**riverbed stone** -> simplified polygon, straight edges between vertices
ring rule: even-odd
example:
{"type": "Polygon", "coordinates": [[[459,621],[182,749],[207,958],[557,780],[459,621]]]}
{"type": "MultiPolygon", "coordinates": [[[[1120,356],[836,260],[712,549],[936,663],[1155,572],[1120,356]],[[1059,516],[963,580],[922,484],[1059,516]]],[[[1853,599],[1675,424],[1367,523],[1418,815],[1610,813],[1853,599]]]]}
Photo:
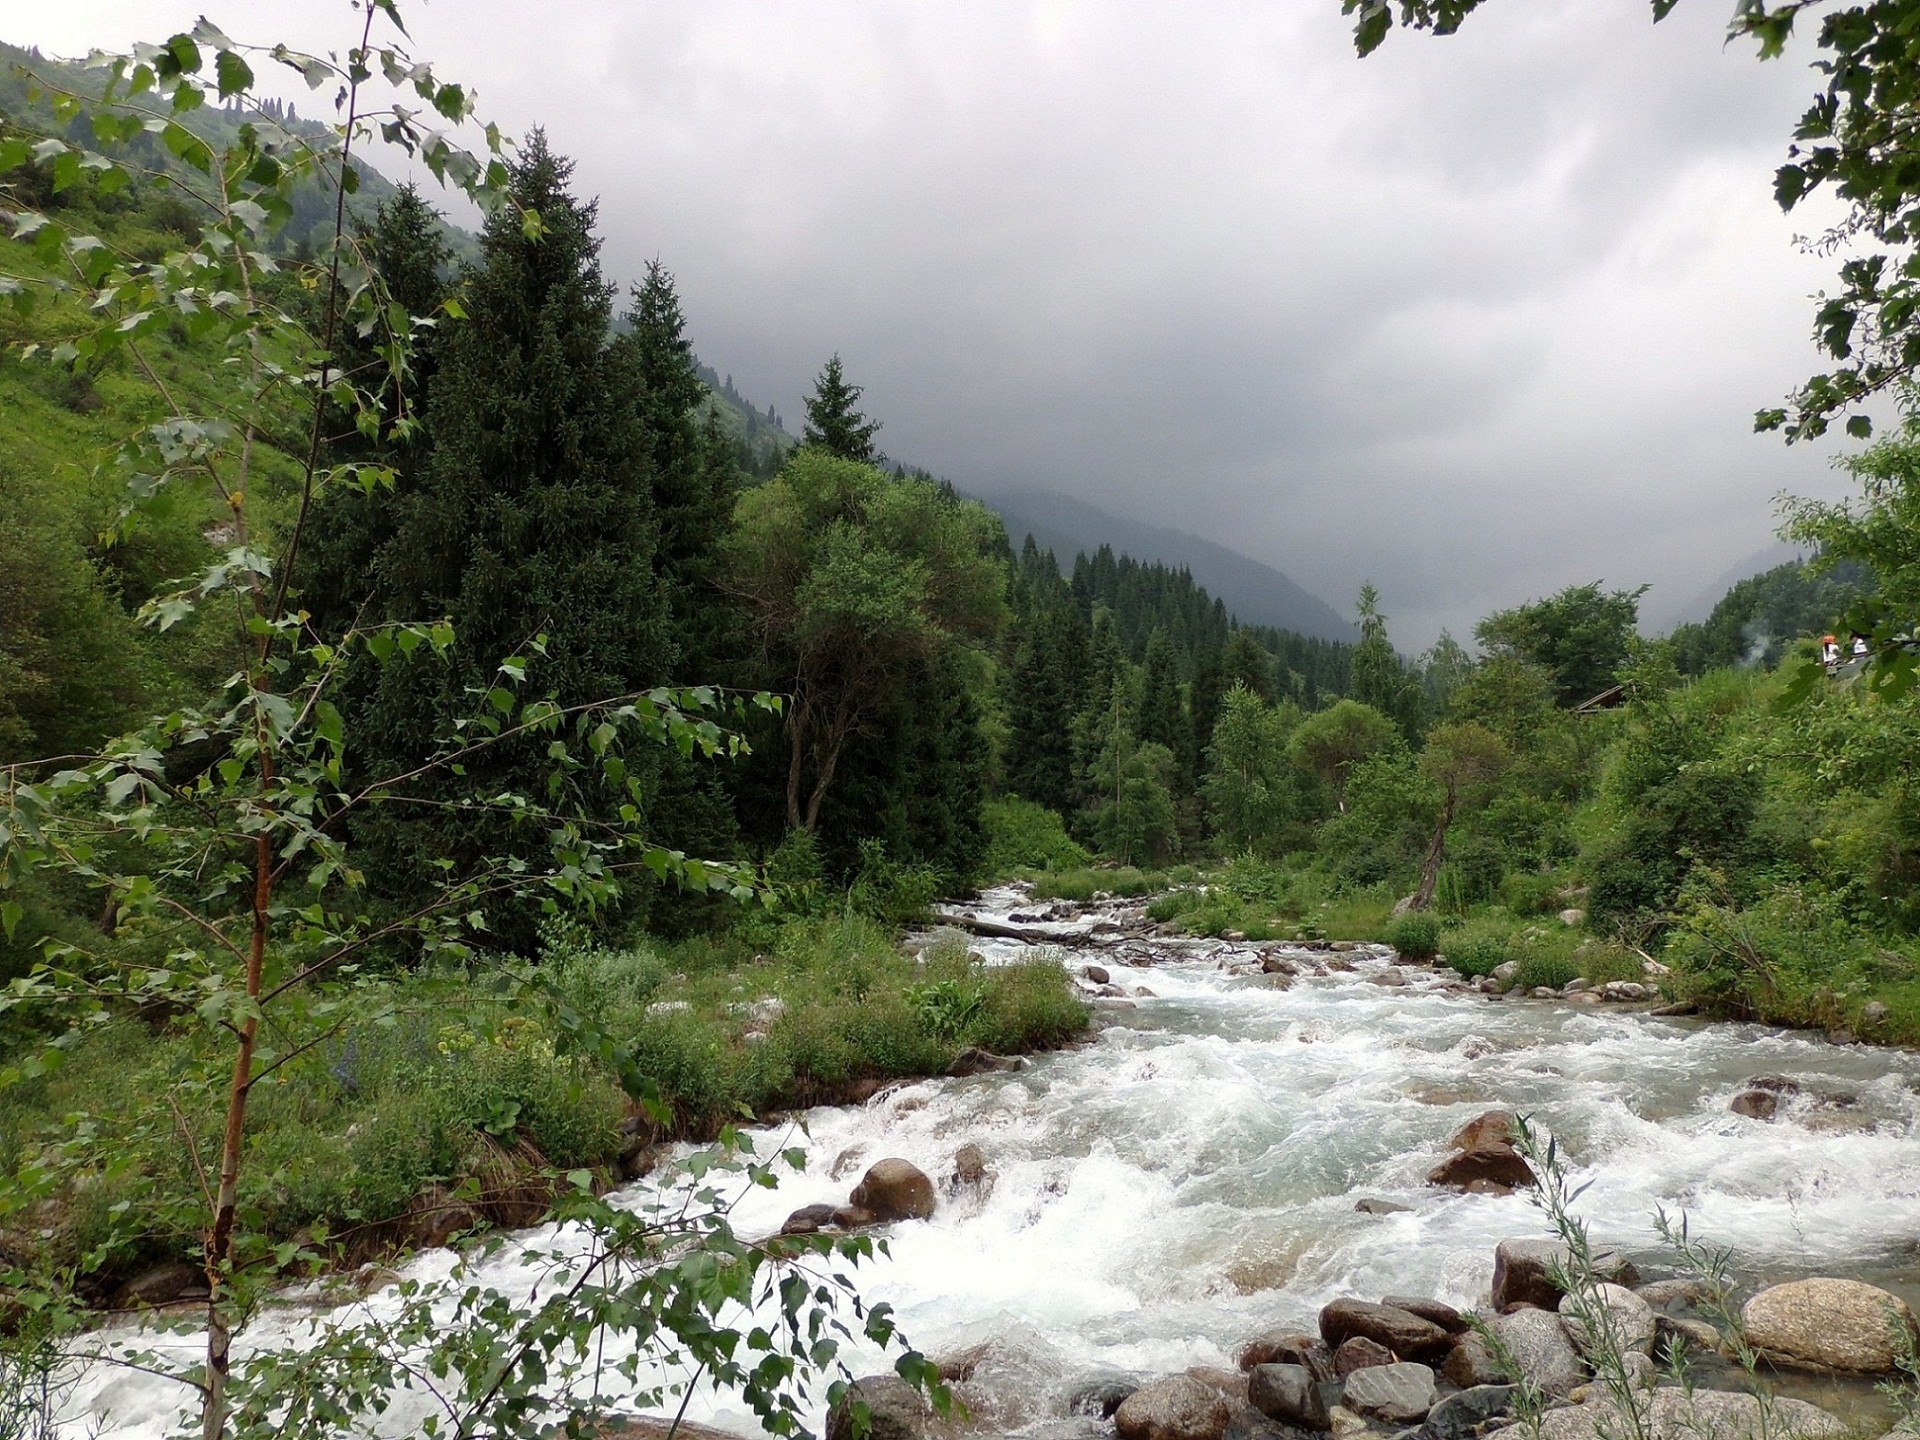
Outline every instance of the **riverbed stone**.
{"type": "Polygon", "coordinates": [[[1902,1350],[1920,1336],[1912,1310],[1903,1300],[1880,1288],[1857,1281],[1818,1277],[1769,1287],[1750,1299],[1742,1310],[1741,1323],[1748,1342],[1774,1362],[1800,1368],[1860,1374],[1891,1373],[1902,1350]]]}
{"type": "MultiPolygon", "coordinates": [[[[1751,1436],[1798,1437],[1815,1440],[1844,1435],[1848,1429],[1838,1418],[1806,1402],[1774,1396],[1766,1409],[1751,1394],[1661,1387],[1646,1400],[1647,1440],[1750,1440],[1751,1436]]],[[[1540,1418],[1540,1440],[1605,1440],[1611,1436],[1634,1433],[1635,1428],[1609,1398],[1595,1404],[1552,1409],[1540,1418]]]]}
{"type": "MultiPolygon", "coordinates": [[[[1564,1291],[1549,1277],[1554,1266],[1569,1270],[1573,1262],[1570,1250],[1560,1242],[1538,1239],[1510,1239],[1497,1244],[1491,1297],[1494,1308],[1503,1311],[1522,1303],[1549,1309],[1556,1307],[1564,1291]]],[[[1602,1251],[1591,1257],[1594,1278],[1631,1288],[1641,1278],[1631,1262],[1616,1252],[1602,1251]]]]}
{"type": "Polygon", "coordinates": [[[1500,1187],[1492,1192],[1484,1190],[1475,1193],[1508,1193],[1517,1188],[1537,1186],[1537,1180],[1524,1158],[1508,1143],[1491,1143],[1471,1149],[1453,1151],[1428,1173],[1427,1182],[1435,1186],[1467,1190],[1476,1185],[1500,1187]]]}
{"type": "Polygon", "coordinates": [[[1103,1420],[1110,1419],[1122,1403],[1141,1388],[1139,1379],[1117,1372],[1101,1372],[1078,1381],[1068,1393],[1067,1408],[1071,1414],[1094,1416],[1103,1420]]]}
{"type": "Polygon", "coordinates": [[[1506,1109],[1493,1109],[1484,1112],[1462,1125],[1448,1138],[1448,1148],[1457,1151],[1468,1151],[1492,1145],[1511,1145],[1515,1131],[1516,1117],[1513,1111],[1506,1109]]]}
{"type": "Polygon", "coordinates": [[[1443,1356],[1453,1343],[1447,1331],[1433,1322],[1396,1307],[1352,1299],[1338,1299],[1323,1307],[1319,1317],[1319,1331],[1328,1344],[1335,1347],[1355,1336],[1373,1340],[1406,1360],[1443,1356]]]}
{"type": "Polygon", "coordinates": [[[1103,985],[1111,982],[1110,972],[1104,967],[1096,965],[1088,965],[1083,968],[1083,976],[1094,984],[1103,985]]]}
{"type": "Polygon", "coordinates": [[[1368,1197],[1357,1201],[1353,1207],[1355,1212],[1374,1215],[1385,1215],[1399,1213],[1411,1213],[1412,1207],[1383,1199],[1368,1197]]]}
{"type": "Polygon", "coordinates": [[[920,1391],[894,1374],[860,1377],[851,1383],[840,1401],[828,1412],[826,1440],[854,1440],[854,1406],[857,1402],[866,1404],[870,1416],[866,1440],[920,1440],[929,1430],[930,1408],[920,1391]]]}
{"type": "Polygon", "coordinates": [[[1120,1440],[1222,1440],[1233,1414],[1227,1400],[1211,1386],[1186,1374],[1163,1377],[1139,1388],[1116,1408],[1112,1417],[1120,1440]]]}
{"type": "Polygon", "coordinates": [[[904,1159],[890,1157],[877,1162],[869,1168],[850,1196],[851,1206],[869,1211],[881,1222],[929,1218],[935,1210],[935,1194],[932,1182],[922,1171],[904,1159]]]}
{"type": "Polygon", "coordinates": [[[1447,1382],[1463,1390],[1505,1384],[1510,1378],[1479,1334],[1470,1333],[1459,1338],[1443,1364],[1441,1374],[1447,1382]]]}
{"type": "Polygon", "coordinates": [[[1658,1280],[1641,1284],[1635,1287],[1635,1293],[1656,1309],[1674,1306],[1696,1306],[1713,1298],[1714,1288],[1710,1281],[1694,1276],[1683,1276],[1658,1280]]]}
{"type": "Polygon", "coordinates": [[[1437,1399],[1434,1371],[1425,1365],[1411,1362],[1399,1362],[1388,1365],[1362,1368],[1347,1378],[1342,1400],[1343,1405],[1359,1413],[1402,1425],[1415,1423],[1425,1418],[1437,1399]]]}
{"type": "Polygon", "coordinates": [[[1271,1420],[1323,1432],[1330,1428],[1328,1409],[1316,1376],[1305,1365],[1270,1363],[1255,1365],[1248,1373],[1248,1399],[1254,1408],[1271,1420]]]}
{"type": "Polygon", "coordinates": [[[1275,1330],[1258,1335],[1243,1348],[1238,1358],[1239,1368],[1248,1371],[1265,1364],[1302,1365],[1311,1372],[1317,1382],[1324,1383],[1336,1379],[1333,1351],[1316,1335],[1290,1330],[1275,1330]]]}
{"type": "Polygon", "coordinates": [[[1343,1406],[1336,1405],[1329,1410],[1329,1428],[1336,1440],[1347,1440],[1347,1438],[1367,1433],[1370,1429],[1367,1420],[1343,1406]]]}
{"type": "Polygon", "coordinates": [[[1604,983],[1599,989],[1604,1000],[1616,1002],[1641,1002],[1655,997],[1657,992],[1641,982],[1623,980],[1612,980],[1604,983]]]}
{"type": "Polygon", "coordinates": [[[189,1295],[204,1296],[207,1292],[206,1274],[203,1267],[184,1261],[170,1261],[147,1269],[126,1283],[119,1293],[116,1303],[120,1308],[151,1308],[173,1303],[189,1295]]]}
{"type": "Polygon", "coordinates": [[[1586,1379],[1586,1370],[1559,1316],[1545,1310],[1527,1309],[1498,1317],[1490,1323],[1494,1334],[1507,1349],[1522,1378],[1550,1396],[1564,1396],[1586,1379]]]}
{"type": "Polygon", "coordinates": [[[790,1214],[782,1225],[780,1233],[784,1235],[810,1234],[833,1225],[835,1215],[839,1208],[829,1203],[817,1203],[801,1207],[790,1214]]]}
{"type": "Polygon", "coordinates": [[[1646,1355],[1651,1353],[1655,1332],[1654,1312],[1646,1300],[1625,1287],[1601,1282],[1585,1298],[1573,1295],[1563,1296],[1558,1307],[1569,1336],[1583,1356],[1591,1357],[1596,1346],[1610,1342],[1630,1351],[1646,1355]],[[1589,1335],[1587,1325],[1576,1312],[1583,1309],[1594,1312],[1594,1333],[1589,1335]]]}
{"type": "Polygon", "coordinates": [[[1453,1337],[1469,1330],[1468,1321],[1454,1308],[1433,1298],[1388,1295],[1382,1298],[1381,1305],[1403,1310],[1438,1326],[1453,1337]]]}
{"type": "Polygon", "coordinates": [[[1514,1387],[1507,1384],[1481,1384],[1441,1398],[1431,1409],[1418,1433],[1419,1440],[1463,1440],[1489,1421],[1506,1413],[1511,1406],[1514,1387]]]}
{"type": "Polygon", "coordinates": [[[1022,1061],[1017,1057],[998,1055],[979,1047],[969,1046],[960,1051],[948,1068],[947,1074],[958,1079],[984,1074],[1016,1071],[1022,1068],[1022,1061]]]}
{"type": "Polygon", "coordinates": [[[1775,1092],[1759,1089],[1747,1089],[1736,1095],[1729,1103],[1728,1109],[1733,1113],[1768,1123],[1776,1118],[1780,1098],[1775,1092]]]}
{"type": "Polygon", "coordinates": [[[1333,1361],[1336,1378],[1344,1380],[1359,1369],[1394,1363],[1395,1357],[1389,1349],[1376,1341],[1360,1336],[1354,1336],[1342,1342],[1333,1352],[1333,1361]]]}
{"type": "Polygon", "coordinates": [[[1690,1355],[1714,1355],[1720,1352],[1723,1338],[1717,1327],[1706,1320],[1655,1314],[1656,1346],[1671,1354],[1682,1344],[1690,1355]]]}

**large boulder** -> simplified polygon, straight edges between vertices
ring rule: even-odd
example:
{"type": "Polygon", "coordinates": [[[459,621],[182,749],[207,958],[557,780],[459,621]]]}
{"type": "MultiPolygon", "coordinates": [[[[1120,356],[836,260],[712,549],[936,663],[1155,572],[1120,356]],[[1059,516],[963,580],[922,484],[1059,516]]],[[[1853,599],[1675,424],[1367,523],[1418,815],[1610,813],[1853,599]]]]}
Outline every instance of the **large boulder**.
{"type": "Polygon", "coordinates": [[[1319,1313],[1320,1334],[1330,1346],[1337,1347],[1350,1338],[1359,1337],[1373,1340],[1405,1359],[1420,1359],[1443,1356],[1452,1346],[1451,1336],[1439,1325],[1400,1308],[1353,1299],[1340,1299],[1327,1304],[1319,1313]]]}
{"type": "Polygon", "coordinates": [[[1119,1406],[1140,1388],[1139,1380],[1118,1372],[1102,1372],[1082,1379],[1070,1390],[1067,1401],[1069,1413],[1096,1417],[1103,1420],[1112,1418],[1119,1406]]]}
{"type": "Polygon", "coordinates": [[[1582,1355],[1591,1358],[1598,1348],[1610,1346],[1650,1356],[1655,1335],[1655,1314],[1646,1300],[1622,1286],[1600,1282],[1584,1295],[1563,1295],[1558,1308],[1571,1339],[1582,1355]]]}
{"type": "Polygon", "coordinates": [[[852,1382],[840,1401],[828,1413],[825,1440],[854,1440],[855,1405],[865,1405],[869,1419],[868,1440],[922,1440],[930,1428],[930,1408],[921,1392],[897,1376],[888,1374],[862,1377],[852,1382]]]}
{"type": "Polygon", "coordinates": [[[1140,1388],[1119,1405],[1112,1416],[1120,1440],[1222,1440],[1233,1414],[1227,1400],[1213,1387],[1185,1374],[1163,1377],[1140,1388]]]}
{"type": "Polygon", "coordinates": [[[1442,1367],[1442,1376],[1451,1384],[1464,1390],[1507,1384],[1511,1379],[1480,1335],[1470,1333],[1459,1338],[1442,1367]]]}
{"type": "Polygon", "coordinates": [[[1585,1380],[1587,1372],[1559,1316],[1546,1311],[1529,1309],[1502,1316],[1490,1322],[1494,1334],[1508,1352],[1521,1377],[1547,1395],[1563,1397],[1585,1380]]]}
{"type": "Polygon", "coordinates": [[[1511,1145],[1515,1134],[1516,1117],[1513,1111],[1503,1109],[1485,1111],[1458,1128],[1448,1141],[1448,1148],[1457,1151],[1467,1151],[1493,1145],[1511,1145]]]}
{"type": "Polygon", "coordinates": [[[1263,1364],[1302,1365],[1311,1372],[1317,1382],[1325,1383],[1335,1378],[1332,1350],[1316,1335],[1293,1331],[1279,1330],[1262,1333],[1243,1348],[1238,1358],[1239,1367],[1247,1372],[1263,1364]]]}
{"type": "Polygon", "coordinates": [[[1342,1342],[1334,1351],[1333,1361],[1336,1378],[1344,1380],[1359,1369],[1395,1363],[1395,1358],[1392,1352],[1384,1346],[1366,1337],[1354,1336],[1342,1342]]]}
{"type": "Polygon", "coordinates": [[[1348,1377],[1341,1402],[1349,1410],[1400,1425],[1413,1424],[1425,1418],[1437,1399],[1434,1371],[1422,1364],[1403,1362],[1389,1365],[1364,1368],[1348,1377]]]}
{"type": "Polygon", "coordinates": [[[935,1210],[935,1195],[933,1183],[922,1171],[904,1159],[889,1158],[878,1161],[870,1167],[850,1195],[851,1206],[868,1212],[881,1222],[929,1218],[935,1210]]]}
{"type": "Polygon", "coordinates": [[[1891,1372],[1904,1348],[1910,1348],[1917,1334],[1914,1314],[1905,1302],[1885,1290],[1854,1280],[1814,1278],[1770,1287],[1751,1298],[1741,1312],[1742,1328],[1750,1344],[1776,1363],[1802,1368],[1846,1373],[1879,1374],[1891,1372]]]}
{"type": "Polygon", "coordinates": [[[1455,1308],[1432,1298],[1388,1295],[1379,1302],[1385,1306],[1405,1311],[1439,1326],[1449,1334],[1457,1336],[1469,1330],[1468,1322],[1455,1308]]]}
{"type": "Polygon", "coordinates": [[[1640,1433],[1650,1440],[1748,1440],[1761,1434],[1779,1440],[1797,1437],[1815,1440],[1847,1434],[1847,1426],[1837,1418],[1805,1402],[1773,1396],[1765,1406],[1751,1394],[1661,1387],[1645,1397],[1644,1428],[1619,1413],[1611,1399],[1594,1404],[1553,1409],[1540,1418],[1539,1440],[1608,1440],[1612,1437],[1640,1433]]]}
{"type": "MultiPolygon", "coordinates": [[[[1494,1308],[1504,1311],[1518,1304],[1530,1304],[1547,1310],[1556,1307],[1565,1290],[1551,1277],[1556,1268],[1564,1274],[1574,1266],[1571,1251],[1563,1244],[1549,1240],[1517,1239],[1500,1242],[1496,1249],[1491,1295],[1494,1308]]],[[[1638,1283],[1639,1274],[1631,1262],[1614,1252],[1600,1252],[1591,1257],[1594,1278],[1629,1288],[1638,1283]]]]}
{"type": "Polygon", "coordinates": [[[1428,1173],[1427,1182],[1432,1185],[1467,1190],[1477,1187],[1497,1187],[1500,1192],[1537,1185],[1537,1180],[1524,1158],[1509,1144],[1502,1142],[1479,1145],[1470,1149],[1452,1151],[1428,1173]]]}
{"type": "Polygon", "coordinates": [[[1305,1365],[1268,1363],[1254,1366],[1249,1372],[1249,1401],[1262,1415],[1285,1424],[1320,1431],[1330,1429],[1328,1409],[1319,1387],[1320,1381],[1305,1365]]]}

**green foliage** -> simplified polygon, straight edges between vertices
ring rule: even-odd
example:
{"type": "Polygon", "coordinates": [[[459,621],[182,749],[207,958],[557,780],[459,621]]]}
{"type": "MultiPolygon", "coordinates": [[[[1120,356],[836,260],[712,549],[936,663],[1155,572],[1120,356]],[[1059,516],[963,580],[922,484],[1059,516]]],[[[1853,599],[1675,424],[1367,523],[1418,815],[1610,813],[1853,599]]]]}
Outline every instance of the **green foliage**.
{"type": "Polygon", "coordinates": [[[1349,781],[1356,765],[1396,744],[1397,736],[1392,722],[1377,710],[1353,700],[1343,700],[1328,709],[1304,718],[1294,731],[1289,742],[1289,753],[1296,763],[1318,777],[1328,787],[1338,808],[1345,809],[1349,781]]]}
{"type": "Polygon", "coordinates": [[[807,418],[803,434],[804,442],[845,460],[864,465],[877,465],[882,459],[873,443],[873,437],[881,427],[879,422],[868,419],[855,408],[863,389],[845,381],[838,353],[829,358],[815,382],[814,392],[806,401],[807,418]]]}
{"type": "Polygon", "coordinates": [[[986,802],[983,812],[987,838],[986,873],[990,879],[1007,879],[1022,871],[1062,871],[1086,866],[1091,858],[1086,850],[1070,838],[1059,814],[1045,806],[1012,796],[986,802]]]}
{"type": "Polygon", "coordinates": [[[1298,710],[1290,704],[1270,708],[1253,690],[1237,682],[1223,699],[1207,755],[1207,767],[1202,789],[1217,835],[1230,849],[1276,855],[1304,847],[1312,793],[1290,761],[1289,743],[1301,720],[1298,710]]]}
{"type": "Polygon", "coordinates": [[[1550,597],[1490,615],[1477,625],[1475,635],[1491,654],[1510,657],[1538,668],[1549,676],[1561,707],[1577,705],[1615,684],[1637,626],[1638,600],[1648,587],[1603,593],[1599,582],[1581,586],[1573,586],[1550,597]]]}
{"type": "Polygon", "coordinates": [[[1385,941],[1403,956],[1415,959],[1428,959],[1440,951],[1441,930],[1438,920],[1432,916],[1421,914],[1408,914],[1393,922],[1386,931],[1385,941]]]}

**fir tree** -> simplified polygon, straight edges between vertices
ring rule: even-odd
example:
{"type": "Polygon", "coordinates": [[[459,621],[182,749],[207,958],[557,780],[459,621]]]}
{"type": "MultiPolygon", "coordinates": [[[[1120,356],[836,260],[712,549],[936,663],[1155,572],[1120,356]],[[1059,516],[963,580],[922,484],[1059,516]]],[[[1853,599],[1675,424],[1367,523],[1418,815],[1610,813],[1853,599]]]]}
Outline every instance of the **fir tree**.
{"type": "Polygon", "coordinates": [[[844,377],[840,358],[837,353],[829,358],[816,380],[814,393],[806,401],[807,420],[803,432],[803,443],[823,448],[840,457],[866,464],[882,463],[872,438],[882,426],[856,409],[864,387],[849,384],[844,377]]]}

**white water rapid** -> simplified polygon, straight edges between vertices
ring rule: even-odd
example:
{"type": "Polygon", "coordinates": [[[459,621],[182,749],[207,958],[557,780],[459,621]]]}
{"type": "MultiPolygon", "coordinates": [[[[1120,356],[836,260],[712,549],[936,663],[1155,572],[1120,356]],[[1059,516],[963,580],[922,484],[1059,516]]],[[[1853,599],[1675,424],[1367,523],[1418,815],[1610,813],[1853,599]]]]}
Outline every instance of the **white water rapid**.
{"type": "MultiPolygon", "coordinates": [[[[1070,1387],[1093,1372],[1166,1373],[1198,1364],[1231,1366],[1241,1341],[1280,1324],[1311,1329],[1318,1307],[1339,1295],[1422,1294],[1464,1307],[1484,1299],[1497,1240],[1546,1233],[1541,1213],[1522,1197],[1467,1196],[1428,1187],[1423,1179],[1460,1123],[1495,1105],[1533,1114],[1557,1136],[1596,1237],[1659,1269],[1654,1209],[1685,1210],[1697,1237],[1732,1247],[1748,1284],[1826,1273],[1868,1279],[1920,1303],[1920,1056],[1753,1027],[1451,992],[1430,972],[1409,968],[1405,987],[1369,983],[1387,957],[1363,950],[1350,971],[1299,977],[1288,989],[1222,968],[1267,947],[1153,939],[1113,952],[1074,948],[1068,965],[1103,964],[1133,997],[1130,1009],[1109,1003],[1097,1040],[1004,1073],[903,1085],[860,1107],[808,1113],[808,1172],[742,1198],[735,1221],[742,1234],[769,1233],[802,1204],[840,1201],[872,1160],[900,1155],[942,1181],[959,1145],[978,1144],[997,1178],[986,1198],[945,1196],[933,1220],[891,1227],[891,1255],[858,1271],[863,1294],[891,1302],[914,1345],[935,1357],[996,1339],[985,1417],[1001,1432],[1063,1408],[1070,1387]],[[1791,1076],[1805,1087],[1770,1124],[1728,1112],[1742,1079],[1762,1072],[1791,1076]],[[1362,1197],[1405,1207],[1383,1215],[1355,1210],[1362,1197]],[[1135,969],[1120,957],[1150,949],[1164,959],[1135,969]]],[[[161,1381],[103,1367],[88,1374],[69,1399],[70,1433],[159,1440],[182,1397],[161,1381]]],[[[699,1394],[688,1417],[755,1434],[753,1417],[719,1396],[699,1394]]],[[[1023,897],[997,890],[971,909],[1003,921],[1023,897]]],[[[249,1339],[280,1344],[299,1322],[264,1318],[249,1339]]],[[[409,1435],[420,1414],[400,1405],[378,1433],[409,1435]]],[[[1015,958],[1020,941],[976,940],[991,961],[1015,958]]],[[[442,1274],[447,1257],[428,1254],[411,1271],[442,1274]]],[[[512,1260],[498,1259],[487,1279],[513,1284],[512,1260]]]]}

